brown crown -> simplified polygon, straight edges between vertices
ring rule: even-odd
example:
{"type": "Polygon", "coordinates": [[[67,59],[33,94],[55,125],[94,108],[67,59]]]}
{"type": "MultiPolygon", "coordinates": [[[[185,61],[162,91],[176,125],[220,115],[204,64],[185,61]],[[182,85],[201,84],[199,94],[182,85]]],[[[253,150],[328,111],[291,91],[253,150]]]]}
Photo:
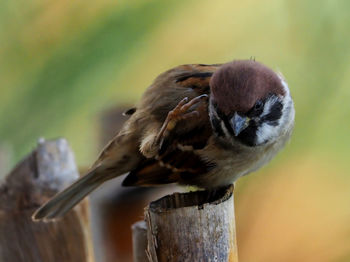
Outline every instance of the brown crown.
{"type": "Polygon", "coordinates": [[[229,115],[235,112],[245,113],[253,107],[257,100],[265,98],[268,94],[285,95],[285,91],[283,87],[280,79],[276,73],[261,63],[250,60],[238,60],[225,64],[214,73],[210,81],[211,95],[213,100],[221,111],[226,114],[229,115]]]}

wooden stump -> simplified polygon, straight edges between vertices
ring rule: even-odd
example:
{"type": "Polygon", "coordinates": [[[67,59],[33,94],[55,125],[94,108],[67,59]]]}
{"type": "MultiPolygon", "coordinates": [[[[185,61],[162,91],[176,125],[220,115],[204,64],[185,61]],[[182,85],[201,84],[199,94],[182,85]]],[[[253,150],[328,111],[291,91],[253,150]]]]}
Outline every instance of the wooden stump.
{"type": "Polygon", "coordinates": [[[93,256],[89,230],[87,202],[79,206],[62,219],[47,223],[43,222],[33,222],[30,217],[36,209],[56,193],[70,184],[79,177],[72,152],[64,138],[53,141],[39,141],[38,148],[20,163],[13,170],[0,185],[0,262],[7,262],[74,262],[93,262],[93,256]]]}
{"type": "MultiPolygon", "coordinates": [[[[147,229],[147,250],[142,249],[142,245],[138,245],[134,246],[135,250],[135,261],[148,261],[139,258],[146,253],[150,262],[177,261],[207,261],[234,262],[238,261],[237,254],[233,193],[233,186],[229,187],[220,189],[215,192],[202,191],[187,193],[177,193],[162,198],[150,204],[145,211],[145,218],[147,229]]],[[[136,235],[139,230],[134,230],[134,243],[142,243],[142,234],[138,234],[141,238],[138,242],[136,235]]]]}
{"type": "Polygon", "coordinates": [[[132,240],[133,248],[133,254],[134,262],[147,262],[149,261],[147,255],[146,250],[147,252],[147,226],[145,222],[146,221],[139,221],[132,226],[132,232],[133,236],[132,240]]]}

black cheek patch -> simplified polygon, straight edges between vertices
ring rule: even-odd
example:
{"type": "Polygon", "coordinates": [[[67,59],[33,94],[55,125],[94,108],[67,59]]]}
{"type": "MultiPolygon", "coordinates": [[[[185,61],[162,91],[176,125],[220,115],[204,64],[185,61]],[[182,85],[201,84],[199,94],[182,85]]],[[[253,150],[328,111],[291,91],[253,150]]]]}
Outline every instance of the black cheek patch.
{"type": "Polygon", "coordinates": [[[270,109],[270,113],[263,117],[262,116],[261,122],[267,122],[269,125],[276,126],[278,125],[278,120],[281,118],[282,114],[283,105],[282,104],[280,101],[276,101],[271,107],[270,109]]]}
{"type": "Polygon", "coordinates": [[[224,137],[224,133],[221,126],[221,120],[220,120],[214,116],[212,117],[211,118],[211,124],[216,134],[220,137],[224,137]]]}
{"type": "Polygon", "coordinates": [[[232,127],[227,118],[225,116],[224,121],[223,119],[226,128],[231,135],[232,136],[234,136],[234,132],[232,127]]]}

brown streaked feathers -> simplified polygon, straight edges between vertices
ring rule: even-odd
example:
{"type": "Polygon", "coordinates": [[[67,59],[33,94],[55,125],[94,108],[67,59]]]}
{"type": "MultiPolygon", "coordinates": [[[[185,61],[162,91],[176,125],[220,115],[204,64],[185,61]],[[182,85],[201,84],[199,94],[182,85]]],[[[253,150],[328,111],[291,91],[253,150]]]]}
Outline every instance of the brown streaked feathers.
{"type": "MultiPolygon", "coordinates": [[[[157,185],[166,183],[181,182],[187,176],[191,176],[209,171],[214,164],[203,161],[199,156],[194,153],[192,149],[199,149],[205,147],[212,132],[208,116],[208,100],[206,99],[195,105],[190,110],[195,110],[200,113],[189,120],[179,120],[173,130],[168,134],[167,138],[162,144],[159,150],[152,160],[146,159],[139,164],[136,169],[131,171],[122,184],[128,186],[136,185],[141,186],[157,185]]],[[[159,123],[158,128],[159,130],[168,113],[173,110],[182,99],[186,97],[190,100],[202,95],[209,95],[210,91],[209,82],[212,75],[220,65],[183,65],[168,71],[159,76],[145,94],[148,103],[152,102],[151,114],[159,123]],[[153,100],[159,95],[163,95],[157,100],[153,100]],[[147,95],[148,92],[152,92],[152,94],[147,95]]],[[[137,108],[143,108],[146,102],[142,100],[137,108]]]]}
{"type": "Polygon", "coordinates": [[[219,65],[183,65],[172,69],[158,76],[153,83],[146,91],[141,100],[135,107],[124,113],[130,116],[117,136],[107,144],[92,167],[89,173],[58,194],[37,210],[32,216],[33,220],[52,219],[63,215],[93,190],[107,180],[129,172],[123,183],[126,186],[146,186],[177,182],[181,182],[185,176],[191,176],[204,172],[212,167],[212,163],[207,163],[201,159],[190,150],[186,151],[183,155],[177,153],[188,147],[204,147],[212,131],[208,119],[208,101],[202,101],[189,109],[189,113],[195,109],[198,113],[198,117],[194,117],[189,121],[182,121],[181,117],[176,125],[167,135],[160,151],[156,142],[157,134],[170,111],[174,109],[179,102],[186,97],[190,100],[201,95],[209,95],[209,81],[213,72],[218,69],[219,65]]]}

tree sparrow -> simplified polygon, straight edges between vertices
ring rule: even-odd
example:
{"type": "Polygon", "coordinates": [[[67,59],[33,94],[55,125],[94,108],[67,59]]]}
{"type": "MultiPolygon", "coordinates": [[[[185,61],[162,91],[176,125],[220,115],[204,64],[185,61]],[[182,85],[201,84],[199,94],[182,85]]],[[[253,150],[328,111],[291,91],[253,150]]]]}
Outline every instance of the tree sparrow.
{"type": "Polygon", "coordinates": [[[213,189],[231,184],[240,177],[258,169],[265,164],[286,144],[292,133],[294,122],[294,107],[287,84],[283,77],[260,63],[250,60],[239,60],[228,63],[210,65],[200,64],[193,64],[178,66],[163,73],[157,77],[136,106],[125,113],[130,116],[119,133],[104,149],[88,173],[66,189],[55,196],[34,213],[33,220],[50,219],[61,216],[67,212],[92,191],[104,182],[115,177],[128,173],[123,182],[123,186],[151,186],[177,182],[183,185],[191,185],[206,189],[213,189]]]}

